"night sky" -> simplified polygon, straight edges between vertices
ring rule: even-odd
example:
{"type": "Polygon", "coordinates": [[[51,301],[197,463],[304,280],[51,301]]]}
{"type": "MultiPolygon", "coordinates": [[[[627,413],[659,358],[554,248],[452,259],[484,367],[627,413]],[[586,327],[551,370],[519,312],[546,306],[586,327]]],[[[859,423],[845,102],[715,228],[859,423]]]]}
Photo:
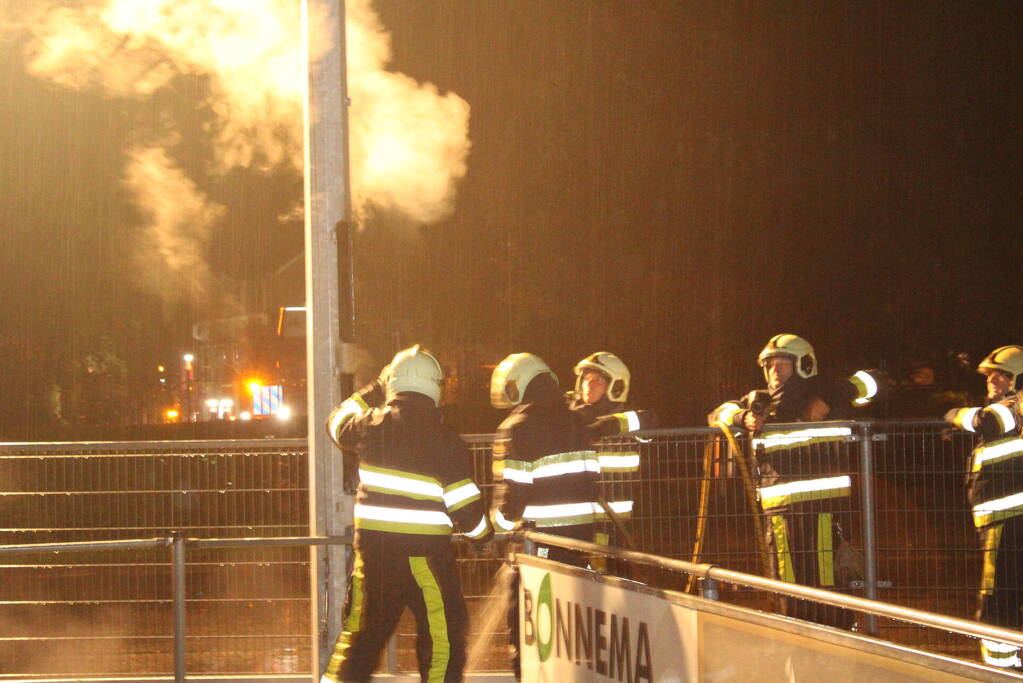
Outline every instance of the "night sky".
{"type": "MultiPolygon", "coordinates": [[[[755,355],[771,335],[786,331],[813,342],[825,373],[841,376],[863,366],[887,367],[894,376],[908,359],[937,361],[956,351],[970,352],[974,363],[995,346],[1023,342],[1018,289],[1021,201],[1023,4],[1016,2],[634,2],[547,0],[378,0],[375,5],[393,38],[393,69],[461,96],[471,106],[469,163],[451,216],[429,227],[370,206],[356,241],[357,333],[382,364],[399,344],[422,341],[447,361],[474,367],[522,350],[539,354],[569,385],[574,362],[595,350],[612,350],[633,369],[635,404],[657,409],[666,426],[699,424],[707,410],[758,381],[755,355]]],[[[120,179],[125,147],[172,112],[185,135],[175,149],[182,166],[202,167],[210,142],[203,139],[203,77],[180,77],[150,98],[120,98],[64,89],[26,75],[22,40],[12,34],[0,43],[0,337],[0,414],[5,424],[44,419],[53,384],[84,356],[103,350],[126,359],[128,387],[140,383],[147,368],[186,349],[192,323],[209,317],[265,312],[302,296],[302,268],[279,269],[301,252],[302,224],[288,212],[301,198],[301,177],[285,168],[253,169],[220,177],[203,189],[227,209],[205,253],[220,291],[200,301],[157,294],[128,252],[140,219],[120,179]]],[[[484,403],[482,380],[467,377],[461,398],[484,403]]],[[[469,421],[461,426],[475,432],[495,427],[491,424],[469,421]]],[[[167,291],[185,290],[189,283],[169,281],[167,291]]]]}

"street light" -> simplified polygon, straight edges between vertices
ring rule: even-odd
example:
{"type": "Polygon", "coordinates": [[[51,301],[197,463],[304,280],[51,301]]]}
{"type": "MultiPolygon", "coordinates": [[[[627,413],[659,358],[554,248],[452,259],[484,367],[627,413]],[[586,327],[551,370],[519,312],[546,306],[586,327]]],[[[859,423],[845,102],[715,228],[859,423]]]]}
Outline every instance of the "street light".
{"type": "Polygon", "coordinates": [[[191,353],[185,353],[182,357],[183,362],[182,381],[183,386],[186,410],[186,421],[193,422],[194,364],[195,356],[191,353]]]}

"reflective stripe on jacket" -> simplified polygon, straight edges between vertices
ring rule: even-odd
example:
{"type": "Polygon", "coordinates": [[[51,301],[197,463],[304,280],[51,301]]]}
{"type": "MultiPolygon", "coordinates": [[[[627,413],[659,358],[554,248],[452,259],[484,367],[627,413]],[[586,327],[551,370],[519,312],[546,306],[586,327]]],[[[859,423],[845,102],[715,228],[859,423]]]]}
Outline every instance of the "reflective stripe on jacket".
{"type": "Polygon", "coordinates": [[[402,393],[393,398],[385,408],[366,408],[367,403],[357,394],[344,402],[327,420],[331,435],[349,457],[357,457],[359,481],[354,520],[356,530],[394,534],[399,547],[407,547],[411,554],[422,554],[448,547],[450,533],[458,528],[470,539],[482,539],[492,533],[480,491],[471,478],[472,468],[471,456],[465,443],[443,423],[440,413],[430,397],[402,393]]]}
{"type": "MultiPolygon", "coordinates": [[[[604,516],[598,497],[597,481],[602,469],[602,460],[593,448],[588,423],[584,415],[570,410],[559,396],[551,396],[542,402],[524,404],[514,408],[499,428],[493,450],[493,464],[496,487],[494,520],[498,526],[511,525],[520,520],[531,521],[538,527],[559,527],[591,524],[604,516]]],[[[608,460],[609,465],[624,464],[615,460],[608,460]]]]}
{"type": "Polygon", "coordinates": [[[959,428],[977,435],[977,441],[973,449],[967,473],[967,495],[971,508],[973,522],[978,529],[1023,514],[1023,441],[1020,437],[1020,423],[1018,398],[1013,394],[1006,399],[981,407],[968,407],[949,412],[946,416],[947,421],[959,428]]]}

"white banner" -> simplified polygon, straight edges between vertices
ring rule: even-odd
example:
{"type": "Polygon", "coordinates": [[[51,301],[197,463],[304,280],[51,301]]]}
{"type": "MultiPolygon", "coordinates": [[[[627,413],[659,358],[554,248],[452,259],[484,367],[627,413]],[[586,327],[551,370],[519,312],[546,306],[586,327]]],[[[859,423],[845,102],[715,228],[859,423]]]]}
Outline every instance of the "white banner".
{"type": "Polygon", "coordinates": [[[598,575],[578,576],[549,567],[539,568],[523,564],[518,565],[521,575],[519,594],[520,646],[523,681],[615,681],[631,683],[662,681],[696,681],[698,669],[697,615],[695,611],[642,592],[603,583],[598,575]]]}

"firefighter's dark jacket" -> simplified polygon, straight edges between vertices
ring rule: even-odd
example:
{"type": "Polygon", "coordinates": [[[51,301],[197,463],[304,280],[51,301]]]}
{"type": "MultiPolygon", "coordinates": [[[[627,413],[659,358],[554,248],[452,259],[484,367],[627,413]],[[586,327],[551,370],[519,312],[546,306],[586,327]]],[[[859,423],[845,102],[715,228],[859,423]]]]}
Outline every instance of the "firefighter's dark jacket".
{"type": "MultiPolygon", "coordinates": [[[[824,510],[832,508],[837,501],[851,495],[851,450],[841,445],[851,434],[851,428],[824,423],[813,423],[805,426],[795,425],[752,435],[752,446],[756,456],[758,493],[765,512],[797,505],[811,504],[824,510]]],[[[752,392],[740,399],[722,404],[707,417],[710,425],[722,423],[730,427],[742,429],[744,417],[750,410],[759,409],[766,423],[792,423],[806,420],[811,407],[817,399],[831,407],[842,402],[836,395],[836,390],[819,377],[803,378],[795,376],[774,392],[752,392]]]]}
{"type": "Polygon", "coordinates": [[[833,406],[833,393],[819,375],[806,379],[794,375],[781,387],[773,391],[763,390],[749,393],[738,399],[724,403],[708,415],[708,423],[712,426],[719,420],[734,428],[744,428],[744,418],[749,411],[758,408],[762,411],[765,423],[782,423],[802,421],[808,419],[806,413],[814,399],[819,399],[828,404],[830,410],[833,406]],[[762,403],[759,407],[752,404],[758,400],[762,403]]]}
{"type": "Polygon", "coordinates": [[[722,404],[708,415],[708,423],[712,426],[721,421],[732,427],[744,429],[744,420],[749,411],[754,408],[754,399],[763,399],[764,418],[766,423],[781,423],[808,420],[807,412],[814,399],[822,400],[828,407],[828,419],[853,419],[856,409],[871,403],[887,383],[887,377],[877,370],[860,371],[841,381],[828,380],[819,375],[808,378],[793,376],[780,388],[772,392],[765,390],[750,393],[739,399],[722,404]],[[873,387],[869,390],[862,382],[868,378],[873,387]]]}
{"type": "Polygon", "coordinates": [[[979,529],[1016,516],[1023,515],[1023,441],[1020,437],[1020,395],[1008,394],[1000,399],[992,401],[987,406],[952,409],[945,416],[946,421],[960,429],[976,433],[979,437],[972,453],[966,479],[968,498],[975,526],[979,529]]]}
{"type": "Polygon", "coordinates": [[[495,519],[498,527],[508,531],[517,521],[524,520],[553,533],[583,537],[594,521],[607,518],[598,499],[597,479],[600,473],[600,460],[592,445],[590,429],[584,417],[569,408],[554,381],[545,374],[531,381],[524,394],[522,404],[513,409],[499,427],[494,446],[494,476],[498,484],[495,502],[495,519]]]}
{"type": "Polygon", "coordinates": [[[465,443],[442,420],[442,415],[430,397],[411,392],[397,394],[382,409],[369,406],[382,400],[383,390],[375,383],[356,393],[335,410],[328,420],[328,432],[341,449],[358,459],[359,482],[354,514],[357,545],[362,535],[384,534],[412,555],[424,555],[449,548],[452,531],[462,531],[470,540],[481,542],[490,538],[492,531],[480,492],[472,478],[471,456],[465,443]]]}

